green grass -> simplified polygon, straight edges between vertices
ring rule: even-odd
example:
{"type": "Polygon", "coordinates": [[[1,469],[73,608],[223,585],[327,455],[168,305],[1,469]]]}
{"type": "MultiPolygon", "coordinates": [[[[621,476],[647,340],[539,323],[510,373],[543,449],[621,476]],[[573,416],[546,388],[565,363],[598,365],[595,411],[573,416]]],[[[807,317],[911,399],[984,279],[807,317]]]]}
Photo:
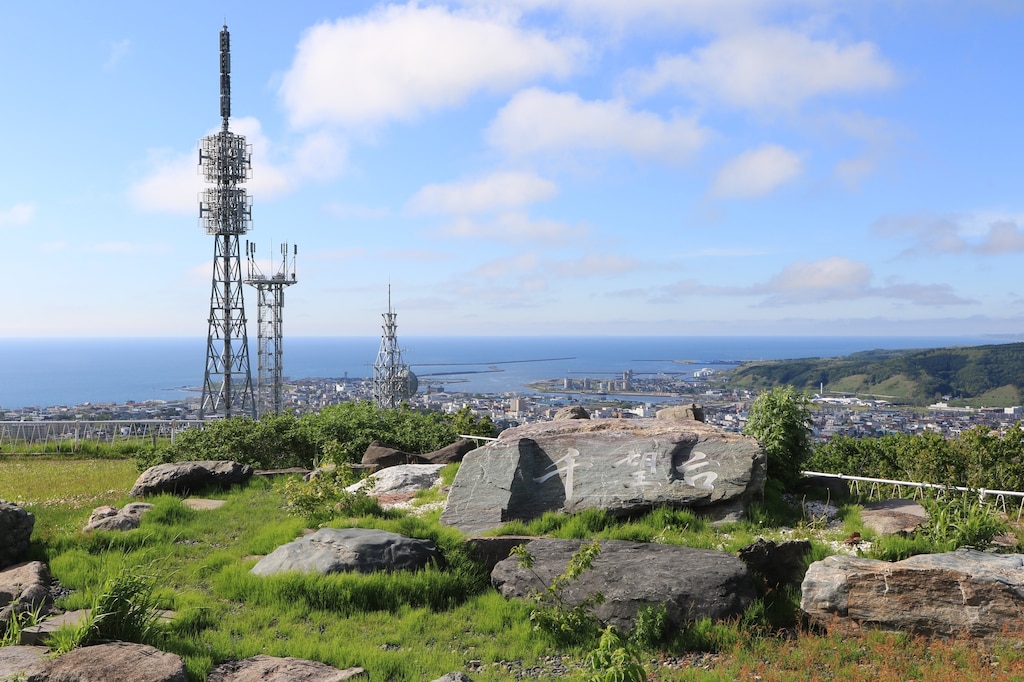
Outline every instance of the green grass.
{"type": "MultiPolygon", "coordinates": [[[[156,508],[142,518],[140,529],[123,533],[81,533],[92,506],[130,502],[126,494],[136,475],[131,462],[70,462],[37,460],[0,462],[0,497],[36,500],[30,509],[37,515],[32,557],[47,561],[61,584],[76,591],[58,604],[67,609],[93,607],[125,576],[152,576],[151,606],[177,612],[172,621],[145,635],[154,645],[184,657],[190,680],[201,682],[216,663],[262,654],[308,658],[341,668],[363,666],[374,680],[422,681],[459,669],[478,682],[514,679],[519,670],[548,665],[550,657],[563,657],[573,672],[565,679],[586,680],[585,662],[597,643],[559,646],[530,622],[531,602],[505,600],[490,587],[488,577],[470,556],[460,532],[438,525],[436,513],[424,518],[399,514],[333,519],[326,525],[374,527],[435,541],[447,566],[413,573],[326,576],[291,574],[260,578],[248,573],[259,557],[303,534],[304,521],[285,510],[284,481],[253,480],[248,486],[216,494],[227,503],[215,510],[193,511],[169,494],[148,499],[156,508]]],[[[943,670],[955,670],[958,682],[1024,675],[1024,655],[1018,647],[1001,648],[996,659],[984,659],[975,645],[919,641],[892,635],[837,638],[801,633],[796,610],[799,594],[791,589],[763,592],[742,619],[723,623],[700,621],[658,639],[648,632],[642,658],[656,680],[813,679],[953,679],[943,670]],[[685,657],[714,662],[697,668],[658,668],[658,661],[685,657]]],[[[729,524],[716,528],[687,510],[659,510],[640,518],[624,520],[594,510],[571,517],[549,514],[529,524],[509,524],[502,531],[578,538],[617,538],[707,547],[731,553],[760,536],[783,539],[781,530],[751,522],[729,524]]],[[[813,529],[770,494],[757,518],[776,519],[789,514],[789,536],[811,536],[813,529]]],[[[856,506],[844,508],[844,526],[834,532],[837,539],[861,527],[856,506]]],[[[815,540],[813,558],[823,558],[828,548],[815,540]]]]}

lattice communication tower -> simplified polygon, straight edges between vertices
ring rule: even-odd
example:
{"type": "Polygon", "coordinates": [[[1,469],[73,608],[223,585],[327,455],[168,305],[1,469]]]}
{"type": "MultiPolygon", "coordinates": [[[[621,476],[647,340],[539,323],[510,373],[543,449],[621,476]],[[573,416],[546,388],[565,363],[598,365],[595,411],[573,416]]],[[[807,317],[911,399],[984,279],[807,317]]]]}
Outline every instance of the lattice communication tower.
{"type": "Polygon", "coordinates": [[[418,387],[418,379],[408,366],[403,363],[397,340],[397,315],[392,309],[389,285],[388,298],[388,312],[383,314],[382,339],[374,367],[373,392],[375,403],[378,408],[390,409],[398,407],[400,403],[415,394],[418,387]]]}
{"type": "Polygon", "coordinates": [[[215,240],[207,345],[207,357],[199,416],[203,418],[218,416],[256,416],[250,368],[240,257],[239,236],[248,232],[251,221],[251,201],[242,185],[251,175],[251,147],[242,136],[229,132],[230,104],[230,36],[225,24],[220,33],[220,108],[222,127],[220,131],[201,140],[199,146],[199,163],[206,180],[215,186],[203,191],[200,200],[200,223],[215,240]]]}
{"type": "Polygon", "coordinates": [[[255,245],[247,242],[248,276],[246,283],[256,288],[258,296],[258,369],[256,389],[257,414],[261,416],[267,413],[280,414],[282,406],[283,378],[283,324],[284,288],[296,283],[295,261],[297,254],[297,246],[293,246],[289,263],[289,244],[281,243],[281,261],[279,269],[270,277],[263,275],[256,262],[255,245]]]}

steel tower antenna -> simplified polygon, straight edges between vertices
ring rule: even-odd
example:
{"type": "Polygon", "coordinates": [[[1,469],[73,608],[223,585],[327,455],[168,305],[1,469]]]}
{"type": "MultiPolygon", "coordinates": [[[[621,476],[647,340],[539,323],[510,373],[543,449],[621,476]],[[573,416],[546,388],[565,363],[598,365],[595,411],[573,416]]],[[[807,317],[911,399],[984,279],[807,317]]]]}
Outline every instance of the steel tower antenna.
{"type": "Polygon", "coordinates": [[[295,261],[298,248],[294,244],[289,264],[289,244],[281,243],[281,262],[279,270],[268,278],[260,272],[255,259],[256,246],[247,242],[248,276],[246,283],[256,288],[258,295],[258,372],[256,390],[257,412],[259,416],[269,413],[280,414],[282,406],[283,373],[282,320],[285,288],[296,283],[295,261]]]}
{"type": "Polygon", "coordinates": [[[237,415],[256,417],[251,377],[238,236],[247,233],[251,220],[251,203],[245,189],[240,186],[251,176],[251,147],[244,138],[229,131],[230,105],[230,36],[225,24],[220,33],[220,108],[222,127],[220,131],[201,139],[199,146],[199,162],[206,180],[215,186],[203,191],[200,200],[200,223],[215,240],[207,345],[207,357],[199,416],[203,418],[217,416],[231,417],[237,415]]]}
{"type": "Polygon", "coordinates": [[[384,321],[382,327],[383,331],[381,343],[374,366],[373,393],[377,408],[390,409],[397,407],[401,401],[410,398],[418,389],[418,381],[407,365],[403,364],[400,350],[398,346],[396,333],[397,329],[396,315],[391,306],[391,292],[389,284],[388,293],[388,311],[382,315],[384,321]]]}

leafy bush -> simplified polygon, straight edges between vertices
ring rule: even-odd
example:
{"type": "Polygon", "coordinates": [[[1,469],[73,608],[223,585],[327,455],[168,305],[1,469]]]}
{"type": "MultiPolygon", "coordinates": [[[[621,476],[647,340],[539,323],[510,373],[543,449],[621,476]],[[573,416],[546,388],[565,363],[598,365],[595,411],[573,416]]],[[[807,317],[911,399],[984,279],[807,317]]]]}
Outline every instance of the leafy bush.
{"type": "Polygon", "coordinates": [[[798,482],[805,462],[810,456],[812,449],[812,422],[808,399],[789,385],[772,388],[763,392],[756,398],[750,408],[744,433],[757,439],[764,447],[767,457],[767,476],[780,482],[789,490],[798,482]]]}
{"type": "Polygon", "coordinates": [[[301,517],[312,526],[322,525],[336,516],[344,516],[355,517],[367,515],[380,515],[383,511],[377,501],[361,489],[351,492],[346,488],[359,481],[358,477],[349,465],[342,465],[332,469],[323,469],[307,482],[295,479],[285,482],[284,491],[288,511],[301,517]]]}
{"type": "Polygon", "coordinates": [[[477,418],[467,407],[453,415],[412,410],[406,403],[395,409],[380,409],[367,400],[329,406],[317,413],[309,413],[298,419],[293,413],[267,414],[257,420],[242,417],[208,422],[202,429],[191,429],[177,435],[173,445],[151,452],[141,453],[136,460],[140,471],[156,464],[179,461],[221,459],[240,462],[261,469],[276,469],[296,466],[309,467],[316,461],[339,464],[358,462],[371,442],[380,441],[406,452],[421,454],[435,451],[456,441],[459,434],[494,436],[495,428],[488,417],[477,418]]]}

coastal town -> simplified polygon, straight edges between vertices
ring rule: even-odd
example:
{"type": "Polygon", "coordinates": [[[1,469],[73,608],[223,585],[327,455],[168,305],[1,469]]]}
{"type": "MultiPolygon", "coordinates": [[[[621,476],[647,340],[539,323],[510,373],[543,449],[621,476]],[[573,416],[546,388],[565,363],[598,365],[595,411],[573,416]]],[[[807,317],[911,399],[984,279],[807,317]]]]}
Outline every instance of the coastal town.
{"type": "MultiPolygon", "coordinates": [[[[466,407],[479,416],[487,416],[500,428],[549,419],[561,408],[579,404],[593,417],[653,417],[659,409],[674,405],[701,404],[706,422],[728,431],[741,432],[756,391],[726,388],[715,370],[704,368],[689,374],[636,379],[628,370],[620,378],[558,378],[530,384],[522,392],[476,393],[446,390],[444,386],[427,385],[406,401],[411,408],[453,413],[466,407]]],[[[926,407],[907,407],[849,396],[816,395],[811,398],[815,440],[825,440],[838,435],[857,437],[879,436],[888,433],[917,433],[932,431],[951,438],[979,424],[995,430],[1004,430],[1023,417],[1021,408],[956,408],[940,402],[926,407]]],[[[150,400],[9,409],[0,408],[0,422],[45,421],[136,421],[151,420],[198,421],[199,391],[180,400],[150,400]]],[[[372,378],[342,378],[289,379],[284,388],[284,409],[299,415],[347,401],[373,400],[372,378]]]]}

